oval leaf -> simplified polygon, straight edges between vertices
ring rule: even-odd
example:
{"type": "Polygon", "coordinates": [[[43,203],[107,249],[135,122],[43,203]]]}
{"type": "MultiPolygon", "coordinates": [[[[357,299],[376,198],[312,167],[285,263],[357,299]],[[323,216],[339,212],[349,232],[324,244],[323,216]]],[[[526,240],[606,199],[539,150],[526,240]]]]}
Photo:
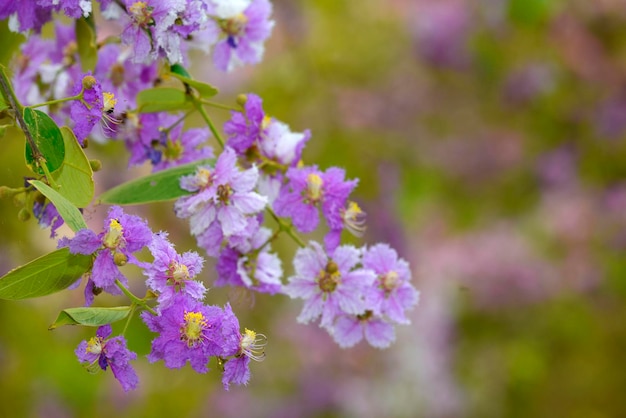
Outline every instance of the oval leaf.
{"type": "Polygon", "coordinates": [[[130,306],[123,306],[121,307],[111,307],[107,308],[97,307],[88,307],[70,308],[62,310],[53,324],[50,325],[49,330],[55,329],[60,326],[67,325],[101,326],[115,322],[125,318],[129,315],[131,309],[130,306]]]}
{"type": "Polygon", "coordinates": [[[174,77],[193,88],[198,92],[200,96],[206,98],[214,96],[218,93],[218,89],[211,85],[197,80],[192,79],[188,72],[183,67],[178,64],[173,64],[170,69],[171,71],[170,75],[174,77]]]}
{"type": "Polygon", "coordinates": [[[53,203],[59,213],[65,222],[74,232],[77,232],[81,229],[86,229],[88,228],[81,213],[74,205],[53,189],[41,181],[35,180],[28,181],[53,203]]]}
{"type": "Polygon", "coordinates": [[[92,267],[92,259],[91,255],[71,254],[68,248],[61,248],[34,260],[9,272],[0,279],[0,299],[17,300],[48,295],[63,290],[73,283],[92,267]]]}
{"type": "Polygon", "coordinates": [[[101,195],[99,201],[106,204],[130,205],[172,200],[185,195],[189,195],[189,192],[180,188],[180,177],[194,173],[199,165],[213,164],[214,160],[204,160],[176,167],[165,170],[134,180],[124,183],[109,190],[101,195]]]}
{"type": "Polygon", "coordinates": [[[97,49],[95,32],[85,17],[76,20],[75,28],[76,34],[76,39],[82,72],[94,71],[97,61],[97,49]]]}
{"type": "Polygon", "coordinates": [[[92,168],[83,150],[80,146],[72,130],[67,127],[61,127],[61,132],[63,137],[65,149],[65,158],[60,168],[51,174],[54,181],[59,187],[56,191],[63,196],[74,205],[82,208],[88,206],[93,198],[95,191],[92,168]]]}
{"type": "MultiPolygon", "coordinates": [[[[31,135],[37,147],[45,159],[45,163],[49,172],[53,172],[59,168],[63,162],[65,155],[65,150],[63,137],[59,128],[53,120],[48,115],[41,111],[29,108],[24,108],[24,120],[31,135]]],[[[25,150],[26,165],[33,171],[39,174],[44,174],[44,171],[36,164],[30,144],[27,140],[25,150]]]]}
{"type": "Polygon", "coordinates": [[[185,92],[174,88],[158,87],[160,88],[155,88],[143,90],[137,95],[137,101],[138,111],[141,113],[152,113],[164,111],[176,111],[187,110],[192,107],[192,103],[188,101],[185,92]]]}

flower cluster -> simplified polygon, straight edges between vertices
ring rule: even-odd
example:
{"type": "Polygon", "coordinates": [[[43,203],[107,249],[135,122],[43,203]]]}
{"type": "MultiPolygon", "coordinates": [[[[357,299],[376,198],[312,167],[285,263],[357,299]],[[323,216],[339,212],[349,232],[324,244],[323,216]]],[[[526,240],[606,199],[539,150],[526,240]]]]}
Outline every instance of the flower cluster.
{"type": "MultiPolygon", "coordinates": [[[[158,304],[153,308],[147,306],[140,316],[151,331],[159,334],[153,341],[148,360],[152,362],[163,360],[168,368],[181,368],[188,362],[195,371],[205,374],[208,370],[207,365],[211,357],[215,357],[224,367],[223,383],[226,390],[231,383],[246,384],[250,378],[249,359],[263,360],[262,348],[265,343],[265,336],[246,329],[244,333],[240,332],[239,321],[228,304],[223,308],[203,304],[206,291],[204,284],[194,278],[201,272],[204,260],[195,252],[177,253],[164,232],[153,234],[143,220],[138,217],[126,214],[118,207],[112,207],[105,222],[105,231],[98,235],[87,229],[80,230],[73,239],[61,239],[60,245],[69,247],[71,253],[88,254],[94,256],[94,264],[86,288],[86,303],[91,304],[98,289],[117,294],[126,291],[127,281],[118,268],[130,260],[143,269],[149,294],[155,295],[158,304]],[[131,254],[147,246],[153,257],[153,262],[140,262],[131,254]]],[[[137,356],[127,350],[123,336],[107,339],[112,334],[111,325],[99,327],[95,337],[80,344],[76,351],[79,360],[93,369],[96,364],[104,371],[110,365],[114,375],[120,382],[124,390],[134,389],[139,381],[129,362],[137,356]]]]}
{"type": "Polygon", "coordinates": [[[320,326],[326,329],[340,346],[349,348],[365,338],[372,346],[380,348],[388,347],[395,339],[393,323],[409,324],[404,312],[418,302],[418,293],[410,283],[410,274],[407,263],[397,257],[397,253],[385,244],[378,244],[368,249],[362,250],[346,245],[338,247],[328,254],[321,245],[312,241],[309,246],[298,251],[294,259],[295,275],[289,278],[289,282],[284,289],[285,293],[291,297],[304,299],[305,303],[302,311],[298,318],[299,322],[307,323],[320,318],[320,326]]]}
{"type": "MultiPolygon", "coordinates": [[[[151,63],[160,58],[165,58],[172,63],[187,62],[187,49],[195,47],[206,48],[212,46],[215,66],[222,71],[229,71],[243,64],[255,64],[261,61],[264,50],[264,43],[271,33],[274,23],[271,19],[272,5],[268,0],[148,0],[141,1],[127,0],[114,2],[110,0],[100,0],[103,16],[119,24],[122,43],[130,49],[133,63],[151,63]]],[[[32,29],[39,32],[44,24],[52,19],[52,13],[62,11],[71,18],[88,17],[91,13],[91,1],[81,0],[39,0],[23,2],[6,1],[0,2],[0,19],[10,18],[10,28],[15,31],[26,32],[32,29]]]]}
{"type": "Polygon", "coordinates": [[[346,180],[344,169],[331,167],[323,171],[316,166],[302,164],[301,155],[311,133],[293,133],[286,124],[264,114],[260,97],[251,94],[246,96],[243,112],[233,111],[223,128],[228,137],[225,148],[214,166],[199,166],[196,173],[181,178],[181,188],[192,193],[179,199],[174,206],[178,217],[189,219],[191,233],[197,237],[198,244],[210,256],[218,258],[216,285],[239,286],[265,293],[282,293],[307,300],[299,321],[309,322],[321,316],[320,325],[329,331],[342,347],[352,346],[364,337],[370,344],[380,348],[387,347],[394,339],[393,323],[408,324],[404,311],[418,303],[418,293],[410,283],[410,272],[407,264],[387,244],[378,244],[368,249],[340,245],[343,229],[360,236],[364,230],[364,214],[357,204],[348,200],[358,180],[346,180]],[[298,251],[294,259],[295,275],[283,286],[281,260],[271,252],[270,244],[284,228],[292,232],[309,233],[319,229],[320,212],[328,228],[323,245],[314,242],[298,251]],[[260,213],[265,207],[279,223],[279,229],[274,233],[263,225],[264,218],[260,213]]]}
{"type": "MultiPolygon", "coordinates": [[[[271,295],[282,294],[305,300],[299,322],[319,321],[341,347],[350,347],[364,339],[377,348],[386,348],[395,338],[394,324],[409,324],[405,312],[417,303],[419,294],[412,285],[409,265],[386,243],[362,248],[340,244],[343,230],[361,237],[365,229],[365,214],[350,197],[359,179],[348,179],[342,167],[321,168],[303,161],[303,151],[311,136],[310,131],[295,132],[285,123],[265,113],[261,98],[253,94],[240,95],[237,108],[209,101],[214,88],[184,75],[190,47],[212,47],[215,67],[224,71],[259,62],[274,23],[271,19],[272,4],[267,0],[100,0],[101,16],[118,29],[120,43],[88,37],[80,27],[92,24],[90,0],[39,0],[30,2],[0,1],[0,19],[9,18],[11,30],[34,32],[24,44],[13,68],[15,89],[7,88],[4,68],[0,69],[2,95],[15,110],[41,108],[58,124],[69,124],[80,145],[86,148],[88,138],[121,140],[130,154],[129,166],[150,163],[155,178],[167,178],[178,200],[173,204],[176,216],[189,220],[190,231],[202,251],[215,260],[215,286],[236,286],[271,295]],[[284,282],[282,262],[271,246],[280,235],[287,235],[299,245],[293,261],[295,273],[284,282]],[[56,22],[54,40],[40,36],[41,27],[59,11],[82,22],[67,26],[56,22]],[[204,108],[231,109],[230,119],[223,125],[223,139],[204,108]],[[299,235],[317,231],[325,227],[323,244],[313,241],[307,246],[299,235]],[[197,111],[208,127],[184,129],[186,119],[197,111]],[[157,87],[175,77],[184,90],[157,87]],[[218,155],[207,142],[213,138],[221,148],[218,155]],[[194,165],[167,170],[189,162],[194,165]]],[[[43,164],[48,156],[40,152],[33,164],[42,170],[37,182],[28,183],[20,193],[31,193],[23,213],[34,214],[42,227],[50,226],[52,238],[65,217],[76,236],[58,240],[59,253],[81,260],[92,267],[79,271],[86,276],[84,311],[90,319],[82,325],[100,325],[94,337],[79,344],[75,355],[90,371],[110,369],[125,391],[137,388],[138,378],[130,363],[138,355],[128,350],[123,334],[112,338],[113,328],[92,304],[101,291],[130,298],[128,322],[137,308],[145,325],[156,334],[147,357],[150,362],[163,361],[167,368],[181,368],[188,364],[198,373],[206,373],[213,358],[221,368],[223,386],[248,384],[250,360],[263,360],[266,336],[241,327],[229,303],[222,307],[205,303],[207,288],[199,276],[205,260],[194,250],[179,254],[165,232],[153,233],[145,220],[112,205],[99,232],[85,228],[76,219],[78,212],[64,195],[72,174],[53,176],[43,164]],[[137,266],[145,277],[146,293],[142,299],[132,293],[123,268],[128,263],[137,266]],[[56,189],[59,198],[36,187],[44,183],[56,189]],[[141,252],[150,253],[151,261],[142,261],[141,252]]],[[[82,174],[91,173],[81,155],[70,156],[49,154],[82,174]]],[[[37,145],[27,134],[33,157],[37,145]]]]}

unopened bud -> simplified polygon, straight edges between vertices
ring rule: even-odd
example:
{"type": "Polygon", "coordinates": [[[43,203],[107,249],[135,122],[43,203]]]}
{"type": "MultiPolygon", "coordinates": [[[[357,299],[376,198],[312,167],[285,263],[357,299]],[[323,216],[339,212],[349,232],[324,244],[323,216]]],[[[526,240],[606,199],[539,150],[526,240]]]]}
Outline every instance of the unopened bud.
{"type": "Polygon", "coordinates": [[[245,94],[239,94],[236,99],[237,104],[238,104],[243,108],[245,105],[247,101],[247,95],[245,94]]]}
{"type": "Polygon", "coordinates": [[[91,89],[96,85],[97,81],[96,81],[95,77],[91,76],[85,76],[82,80],[82,84],[83,88],[87,90],[91,89]]]}
{"type": "Polygon", "coordinates": [[[14,195],[19,192],[15,189],[11,188],[7,186],[0,186],[0,199],[3,198],[9,197],[14,195]]]}
{"type": "Polygon", "coordinates": [[[326,267],[326,272],[328,272],[330,274],[336,273],[338,270],[338,265],[333,261],[329,261],[326,267]]]}
{"type": "Polygon", "coordinates": [[[101,170],[102,166],[102,165],[101,161],[96,159],[91,159],[93,160],[89,160],[89,165],[90,163],[91,169],[95,172],[101,170]]]}
{"type": "Polygon", "coordinates": [[[20,209],[20,210],[18,213],[18,219],[21,221],[26,221],[30,219],[31,215],[30,211],[24,207],[20,209]]]}
{"type": "Polygon", "coordinates": [[[116,252],[114,255],[114,263],[118,266],[123,266],[127,263],[128,259],[126,255],[120,252],[116,252]]]}

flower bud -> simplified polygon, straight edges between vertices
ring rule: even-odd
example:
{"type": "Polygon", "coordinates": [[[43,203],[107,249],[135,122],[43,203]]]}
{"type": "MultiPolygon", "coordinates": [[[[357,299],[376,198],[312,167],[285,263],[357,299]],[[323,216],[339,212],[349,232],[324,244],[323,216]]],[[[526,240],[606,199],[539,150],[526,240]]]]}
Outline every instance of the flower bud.
{"type": "Polygon", "coordinates": [[[96,81],[95,77],[91,76],[85,76],[82,80],[82,84],[83,88],[87,90],[91,89],[96,85],[97,81],[96,81]]]}
{"type": "Polygon", "coordinates": [[[0,199],[12,196],[19,192],[18,190],[11,188],[7,186],[0,186],[0,199]]]}
{"type": "Polygon", "coordinates": [[[89,165],[90,163],[91,169],[95,172],[101,170],[102,166],[102,165],[101,161],[96,159],[91,159],[93,160],[89,160],[89,165]]]}
{"type": "Polygon", "coordinates": [[[123,266],[127,263],[128,259],[126,255],[120,252],[116,252],[114,255],[114,263],[118,266],[123,266]]]}
{"type": "Polygon", "coordinates": [[[247,95],[245,94],[239,94],[236,99],[237,104],[241,106],[243,108],[245,105],[247,101],[247,95]]]}
{"type": "Polygon", "coordinates": [[[18,213],[18,219],[21,221],[26,221],[30,219],[31,215],[30,211],[24,207],[20,209],[20,210],[18,213]]]}

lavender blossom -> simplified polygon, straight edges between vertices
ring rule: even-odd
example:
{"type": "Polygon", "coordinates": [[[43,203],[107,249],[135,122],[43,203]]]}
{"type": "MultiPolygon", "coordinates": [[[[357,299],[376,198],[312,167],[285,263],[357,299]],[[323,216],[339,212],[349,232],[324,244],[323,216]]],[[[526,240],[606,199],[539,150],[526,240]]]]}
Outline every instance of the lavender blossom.
{"type": "Polygon", "coordinates": [[[128,262],[138,264],[138,262],[132,253],[139,251],[150,243],[152,239],[152,233],[144,220],[136,216],[125,214],[119,206],[113,206],[109,211],[104,223],[104,231],[97,235],[89,229],[82,229],[77,232],[74,238],[59,241],[59,246],[69,246],[71,254],[95,255],[91,278],[94,286],[112,294],[121,294],[114,281],[120,280],[123,284],[127,284],[127,280],[118,268],[128,262]]]}
{"type": "Polygon", "coordinates": [[[272,175],[278,169],[285,170],[289,167],[294,166],[300,161],[302,150],[305,144],[310,138],[310,134],[308,130],[302,133],[293,133],[286,124],[268,116],[263,112],[261,99],[253,94],[247,94],[244,112],[231,112],[231,119],[224,124],[224,131],[229,137],[227,144],[235,150],[239,156],[243,156],[253,163],[259,164],[267,174],[272,175]]]}
{"type": "Polygon", "coordinates": [[[289,283],[284,287],[284,292],[292,298],[300,298],[305,300],[304,306],[298,318],[299,322],[305,323],[315,320],[321,316],[320,326],[329,330],[333,328],[335,318],[344,314],[359,315],[364,313],[369,308],[367,304],[367,295],[376,278],[375,272],[368,269],[356,268],[360,261],[361,252],[353,246],[342,246],[327,255],[321,245],[311,241],[309,247],[299,249],[294,258],[295,275],[288,279],[289,283]]]}
{"type": "Polygon", "coordinates": [[[368,306],[377,315],[384,315],[394,322],[402,324],[411,323],[405,315],[405,311],[418,303],[419,293],[410,282],[411,274],[408,263],[404,260],[398,257],[395,250],[385,244],[377,244],[363,252],[363,266],[374,271],[377,275],[375,291],[369,292],[368,306]]]}
{"type": "Polygon", "coordinates": [[[74,352],[82,364],[83,362],[89,371],[96,370],[99,368],[105,371],[109,365],[115,377],[120,383],[126,392],[137,387],[138,383],[138,378],[135,371],[130,364],[130,360],[135,360],[137,356],[134,352],[129,351],[126,345],[126,341],[123,336],[119,336],[109,339],[107,339],[112,333],[111,325],[106,325],[98,328],[96,336],[87,341],[82,341],[74,352]]]}
{"type": "Polygon", "coordinates": [[[45,228],[50,227],[51,229],[50,234],[50,238],[55,238],[57,234],[56,235],[56,230],[64,223],[63,219],[58,212],[55,206],[50,202],[46,204],[36,201],[33,205],[33,213],[38,220],[39,225],[41,228],[45,228]]]}
{"type": "Polygon", "coordinates": [[[255,167],[242,171],[236,167],[236,154],[231,148],[226,147],[216,162],[214,170],[207,166],[200,166],[195,174],[181,177],[181,188],[195,193],[189,196],[181,197],[175,204],[175,210],[178,217],[185,218],[190,218],[191,231],[193,235],[199,235],[206,231],[215,221],[219,223],[223,236],[227,238],[244,230],[247,224],[246,219],[262,210],[267,202],[266,198],[252,191],[258,179],[258,172],[255,167]]]}
{"type": "Polygon", "coordinates": [[[371,346],[378,348],[387,348],[395,339],[395,332],[393,327],[390,323],[379,317],[374,316],[369,309],[363,315],[343,315],[337,318],[332,331],[332,335],[335,341],[343,348],[349,348],[360,342],[364,337],[371,346]]]}
{"type": "Polygon", "coordinates": [[[299,168],[290,168],[286,174],[288,181],[282,188],[279,195],[272,205],[277,215],[291,218],[298,231],[306,233],[311,232],[317,228],[319,221],[318,206],[321,206],[322,212],[331,230],[342,230],[344,223],[342,212],[346,205],[348,196],[356,185],[358,180],[344,181],[345,170],[331,166],[325,173],[320,172],[316,166],[299,168]]]}
{"type": "Polygon", "coordinates": [[[215,306],[207,306],[183,294],[178,294],[173,297],[171,305],[161,311],[157,317],[145,311],[141,315],[150,330],[159,334],[152,342],[152,349],[147,359],[151,362],[163,360],[167,368],[181,368],[188,362],[197,373],[204,373],[208,371],[207,364],[211,356],[228,356],[238,351],[238,331],[234,331],[232,311],[227,312],[215,306]]]}
{"type": "Polygon", "coordinates": [[[154,234],[152,242],[148,246],[154,258],[153,262],[144,269],[144,274],[148,277],[146,281],[148,288],[158,294],[159,309],[163,309],[169,306],[177,293],[183,293],[196,300],[202,300],[206,291],[204,283],[192,279],[201,272],[204,260],[195,252],[187,252],[181,255],[177,253],[172,244],[168,241],[165,233],[154,234]]]}
{"type": "Polygon", "coordinates": [[[243,286],[260,292],[272,294],[280,292],[282,286],[281,279],[282,275],[281,260],[274,254],[270,253],[270,247],[267,243],[272,231],[266,228],[260,228],[256,233],[240,244],[224,248],[220,254],[216,268],[218,276],[214,286],[243,286]]]}
{"type": "Polygon", "coordinates": [[[230,71],[244,63],[253,64],[260,62],[264,51],[264,42],[269,36],[274,25],[274,21],[270,20],[272,9],[271,3],[267,0],[211,0],[213,18],[221,33],[221,38],[214,47],[213,54],[214,62],[217,68],[223,71],[230,71]]]}

